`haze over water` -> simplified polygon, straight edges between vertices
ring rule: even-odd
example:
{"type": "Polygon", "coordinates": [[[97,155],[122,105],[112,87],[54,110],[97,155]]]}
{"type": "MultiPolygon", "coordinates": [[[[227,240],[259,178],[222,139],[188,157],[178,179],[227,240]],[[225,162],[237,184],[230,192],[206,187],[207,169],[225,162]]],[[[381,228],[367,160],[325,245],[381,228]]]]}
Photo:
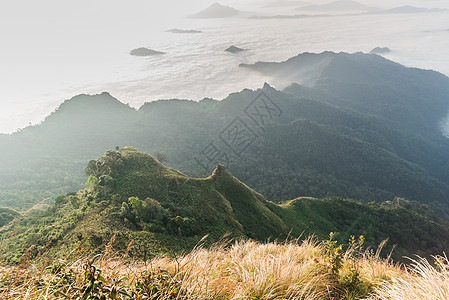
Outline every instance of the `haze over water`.
{"type": "MultiPolygon", "coordinates": [[[[213,1],[133,1],[112,4],[107,1],[73,1],[69,4],[54,0],[33,1],[19,0],[12,3],[0,3],[0,35],[2,39],[0,50],[0,132],[8,133],[40,121],[66,99],[81,93],[100,93],[106,90],[123,102],[137,108],[147,101],[174,98],[199,100],[205,97],[220,99],[245,88],[258,89],[267,81],[277,88],[283,88],[287,83],[275,82],[271,79],[238,67],[239,63],[253,63],[259,61],[282,61],[303,52],[341,51],[348,52],[368,52],[375,47],[388,47],[393,51],[384,57],[408,66],[436,70],[449,76],[449,60],[446,55],[449,48],[449,12],[351,16],[346,15],[296,19],[277,19],[259,20],[246,18],[252,15],[303,14],[294,9],[306,3],[300,0],[296,6],[263,8],[265,1],[220,1],[225,4],[245,12],[243,17],[227,19],[189,19],[184,17],[211,5],[213,1]],[[147,47],[167,54],[151,57],[136,57],[128,54],[133,48],[147,47]],[[165,31],[173,28],[202,30],[197,34],[173,34],[165,31]],[[223,52],[232,45],[250,50],[237,54],[223,52]]],[[[368,5],[386,8],[408,5],[431,8],[449,8],[445,1],[358,1],[368,5]]]]}

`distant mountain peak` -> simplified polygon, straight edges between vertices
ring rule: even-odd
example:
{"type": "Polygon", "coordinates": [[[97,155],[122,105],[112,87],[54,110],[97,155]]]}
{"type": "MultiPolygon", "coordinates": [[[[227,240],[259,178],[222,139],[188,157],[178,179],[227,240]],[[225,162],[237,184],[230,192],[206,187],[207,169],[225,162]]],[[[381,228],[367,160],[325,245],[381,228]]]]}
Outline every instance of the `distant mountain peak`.
{"type": "Polygon", "coordinates": [[[273,87],[270,87],[272,86],[268,83],[266,82],[265,81],[262,89],[273,89],[273,87]]]}
{"type": "Polygon", "coordinates": [[[373,54],[383,54],[390,53],[391,51],[391,49],[387,47],[376,47],[374,48],[368,53],[373,54]]]}
{"type": "MultiPolygon", "coordinates": [[[[399,66],[398,64],[387,60],[379,56],[375,56],[359,52],[350,54],[342,52],[338,53],[330,51],[326,51],[321,53],[311,53],[307,52],[301,53],[285,61],[277,63],[269,62],[258,62],[252,65],[242,64],[239,66],[271,76],[310,87],[314,87],[318,83],[331,76],[333,80],[341,82],[353,80],[355,78],[361,79],[366,76],[368,82],[372,79],[369,74],[378,75],[374,70],[363,68],[375,64],[383,64],[385,67],[394,65],[399,66]],[[342,75],[335,75],[335,72],[340,72],[342,75]],[[355,68],[351,67],[358,66],[355,68]]],[[[378,79],[384,82],[384,76],[377,76],[378,79]]],[[[389,71],[384,71],[387,76],[389,71]]]]}
{"type": "Polygon", "coordinates": [[[90,107],[97,106],[112,105],[116,105],[125,107],[127,106],[114,97],[108,92],[101,92],[103,93],[90,95],[91,94],[83,94],[77,95],[65,101],[61,104],[59,108],[68,107],[78,106],[83,105],[89,105],[90,107]]]}
{"type": "Polygon", "coordinates": [[[248,50],[246,49],[240,48],[233,45],[229,47],[224,51],[232,53],[237,53],[242,52],[248,50]]]}
{"type": "Polygon", "coordinates": [[[216,2],[207,8],[195,14],[190,16],[190,18],[196,18],[200,19],[205,18],[225,18],[234,17],[239,15],[239,11],[231,7],[222,5],[222,4],[216,2]]]}
{"type": "Polygon", "coordinates": [[[150,49],[143,47],[139,47],[141,48],[132,49],[134,50],[130,51],[130,55],[135,56],[153,56],[165,54],[165,52],[158,51],[151,49],[150,49]]]}
{"type": "Polygon", "coordinates": [[[62,103],[59,106],[54,112],[45,118],[44,123],[51,120],[60,122],[67,123],[66,118],[72,118],[79,121],[94,118],[92,116],[108,118],[114,115],[121,114],[126,115],[130,112],[134,112],[135,110],[117,99],[107,92],[103,92],[100,94],[91,95],[87,94],[82,94],[75,96],[70,99],[66,100],[62,103]]]}

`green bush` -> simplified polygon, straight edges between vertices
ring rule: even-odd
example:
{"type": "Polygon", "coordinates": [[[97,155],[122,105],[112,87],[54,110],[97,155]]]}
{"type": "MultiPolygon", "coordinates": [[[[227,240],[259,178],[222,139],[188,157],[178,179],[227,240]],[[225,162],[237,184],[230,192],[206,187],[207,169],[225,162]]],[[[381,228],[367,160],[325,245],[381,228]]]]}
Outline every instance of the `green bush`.
{"type": "Polygon", "coordinates": [[[67,203],[67,199],[65,195],[61,195],[57,196],[54,200],[54,202],[56,206],[61,205],[67,203]]]}

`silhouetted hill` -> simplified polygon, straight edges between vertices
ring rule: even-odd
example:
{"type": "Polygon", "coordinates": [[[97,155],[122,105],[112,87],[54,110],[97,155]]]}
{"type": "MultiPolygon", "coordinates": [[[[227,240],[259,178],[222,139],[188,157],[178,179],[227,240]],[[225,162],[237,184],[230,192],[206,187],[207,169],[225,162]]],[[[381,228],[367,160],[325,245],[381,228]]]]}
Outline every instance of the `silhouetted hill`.
{"type": "Polygon", "coordinates": [[[120,102],[106,93],[94,96],[80,95],[66,101],[39,125],[28,127],[23,130],[4,137],[5,142],[0,149],[0,178],[0,201],[1,205],[23,209],[31,207],[36,203],[59,194],[79,189],[85,180],[82,170],[87,161],[98,156],[105,151],[104,147],[112,149],[123,141],[128,134],[128,124],[133,121],[135,110],[120,102]]]}
{"type": "Polygon", "coordinates": [[[374,48],[368,53],[373,54],[383,54],[391,52],[391,49],[387,47],[376,47],[374,48]]]}
{"type": "Polygon", "coordinates": [[[222,5],[218,3],[214,3],[209,7],[189,17],[192,18],[200,19],[207,18],[226,18],[238,16],[239,12],[239,11],[231,7],[222,5]]]}
{"type": "MultiPolygon", "coordinates": [[[[441,119],[446,117],[448,109],[449,78],[437,72],[408,68],[376,55],[372,55],[360,53],[351,54],[343,53],[324,52],[320,54],[304,53],[280,63],[268,63],[260,62],[253,65],[240,65],[242,66],[282,80],[306,86],[328,94],[325,101],[336,105],[365,113],[374,114],[397,127],[407,130],[424,130],[427,134],[429,130],[439,130],[441,119]]],[[[295,87],[285,89],[291,93],[296,94],[295,87]]]]}
{"type": "Polygon", "coordinates": [[[165,54],[165,52],[158,51],[150,49],[143,47],[139,48],[137,48],[132,50],[130,53],[131,55],[136,56],[152,56],[165,54]]]}
{"type": "Polygon", "coordinates": [[[231,46],[226,49],[224,50],[231,53],[238,53],[246,50],[247,49],[243,49],[235,46],[231,46]]]}

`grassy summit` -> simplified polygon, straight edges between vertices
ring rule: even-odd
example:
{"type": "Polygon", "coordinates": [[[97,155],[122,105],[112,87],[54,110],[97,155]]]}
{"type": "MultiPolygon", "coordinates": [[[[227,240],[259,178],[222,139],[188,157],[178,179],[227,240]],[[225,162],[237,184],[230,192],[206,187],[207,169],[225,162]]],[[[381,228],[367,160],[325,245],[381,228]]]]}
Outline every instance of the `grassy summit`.
{"type": "Polygon", "coordinates": [[[125,248],[130,241],[135,240],[134,255],[144,257],[172,250],[188,249],[192,247],[205,235],[209,235],[211,240],[216,240],[228,233],[235,237],[250,237],[258,239],[275,238],[286,235],[289,231],[280,218],[267,208],[265,199],[232,176],[224,167],[219,165],[210,177],[204,178],[191,178],[175,170],[166,167],[150,156],[131,147],[126,147],[120,151],[109,151],[98,160],[89,162],[85,172],[90,176],[85,190],[55,198],[55,205],[46,211],[17,219],[2,229],[2,237],[7,237],[9,232],[20,231],[18,235],[4,240],[2,245],[5,249],[4,260],[11,262],[18,261],[25,250],[34,245],[33,256],[48,250],[53,255],[65,255],[78,247],[90,251],[98,249],[115,234],[119,248],[125,248]]]}

